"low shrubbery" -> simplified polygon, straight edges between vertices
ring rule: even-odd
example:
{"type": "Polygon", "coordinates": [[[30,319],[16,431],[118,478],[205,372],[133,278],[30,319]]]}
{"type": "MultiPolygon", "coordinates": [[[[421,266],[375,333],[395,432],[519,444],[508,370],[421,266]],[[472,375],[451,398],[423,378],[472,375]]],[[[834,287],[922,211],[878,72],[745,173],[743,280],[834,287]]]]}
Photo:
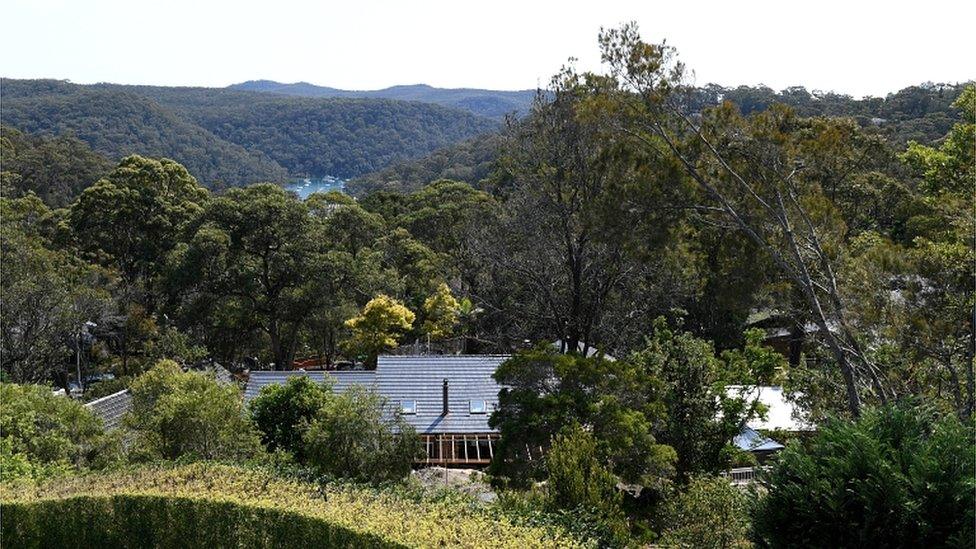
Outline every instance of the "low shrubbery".
{"type": "Polygon", "coordinates": [[[326,475],[376,483],[401,479],[410,473],[412,463],[423,455],[420,439],[413,428],[399,417],[390,419],[384,418],[384,402],[381,396],[370,390],[354,385],[341,394],[331,395],[312,421],[305,435],[305,452],[311,465],[326,475]]]}
{"type": "Polygon", "coordinates": [[[100,420],[78,402],[52,393],[51,388],[35,385],[22,385],[2,383],[0,389],[0,479],[7,480],[24,476],[41,478],[53,473],[91,467],[102,467],[119,459],[118,438],[104,433],[100,420]]]}
{"type": "Polygon", "coordinates": [[[373,534],[363,533],[333,524],[329,520],[271,508],[218,500],[154,495],[123,494],[110,496],[75,496],[64,499],[6,503],[0,521],[5,543],[12,547],[145,547],[191,549],[211,549],[219,547],[406,547],[373,534]]]}
{"type": "Polygon", "coordinates": [[[976,463],[972,425],[964,426],[953,416],[941,417],[921,406],[883,408],[867,412],[857,422],[837,421],[829,423],[804,446],[794,445],[785,449],[765,482],[769,493],[758,502],[753,517],[756,542],[762,547],[839,547],[872,546],[901,547],[972,546],[976,505],[974,471],[976,463]]]}
{"type": "Polygon", "coordinates": [[[415,430],[387,407],[381,396],[371,390],[355,385],[341,393],[333,393],[328,385],[318,384],[304,377],[295,377],[283,385],[266,387],[250,404],[251,413],[269,450],[288,452],[300,463],[309,465],[325,476],[376,483],[402,479],[409,474],[413,461],[422,457],[422,448],[415,430]]]}
{"type": "Polygon", "coordinates": [[[210,374],[195,372],[183,372],[175,362],[164,360],[134,381],[131,387],[132,399],[132,410],[125,422],[137,435],[133,456],[139,459],[174,459],[182,457],[192,457],[202,459],[236,459],[252,457],[261,449],[257,432],[249,418],[245,415],[239,387],[231,385],[220,385],[210,374]]]}
{"type": "Polygon", "coordinates": [[[159,540],[155,546],[233,546],[244,540],[243,546],[330,546],[328,539],[338,546],[401,545],[413,547],[572,547],[582,545],[560,528],[518,525],[504,516],[470,502],[447,498],[413,498],[400,496],[397,491],[336,483],[323,484],[290,480],[259,469],[201,463],[172,467],[153,466],[117,474],[73,476],[42,484],[8,484],[0,486],[0,503],[4,505],[3,536],[5,542],[17,540],[15,531],[21,531],[27,546],[48,544],[47,533],[43,520],[58,512],[56,534],[70,546],[86,546],[82,537],[69,537],[74,525],[95,529],[88,536],[130,535],[127,546],[144,546],[143,539],[159,540]],[[181,538],[167,529],[171,527],[186,534],[186,544],[178,544],[181,538]],[[101,513],[132,523],[128,525],[116,525],[101,513]],[[253,523],[259,518],[269,521],[266,527],[253,523]],[[243,527],[244,533],[229,532],[243,527]]]}
{"type": "Polygon", "coordinates": [[[291,378],[284,384],[275,384],[263,387],[259,395],[249,405],[251,416],[262,435],[262,441],[270,452],[282,450],[289,452],[300,461],[304,459],[304,434],[307,430],[308,426],[332,394],[328,382],[318,383],[304,376],[291,378]]]}
{"type": "Polygon", "coordinates": [[[697,476],[690,479],[689,483],[679,491],[675,489],[663,506],[660,522],[664,529],[659,544],[665,547],[727,548],[752,546],[748,541],[749,525],[746,495],[732,485],[726,477],[697,476]]]}

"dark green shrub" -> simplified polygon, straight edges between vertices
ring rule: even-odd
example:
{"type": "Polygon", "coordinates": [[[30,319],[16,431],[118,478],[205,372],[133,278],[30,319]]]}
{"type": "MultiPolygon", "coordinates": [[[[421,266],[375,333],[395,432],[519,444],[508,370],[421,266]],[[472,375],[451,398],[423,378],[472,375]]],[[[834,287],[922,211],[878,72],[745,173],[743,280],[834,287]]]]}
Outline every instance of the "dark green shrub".
{"type": "Polygon", "coordinates": [[[100,420],[81,404],[64,396],[54,395],[49,387],[34,385],[21,385],[0,383],[0,479],[7,480],[22,476],[41,476],[62,469],[100,467],[116,459],[119,451],[117,438],[104,434],[100,420]]]}
{"type": "Polygon", "coordinates": [[[327,475],[377,483],[385,481],[402,479],[409,474],[413,461],[423,455],[419,437],[411,426],[395,415],[391,418],[384,414],[384,400],[376,392],[354,385],[341,394],[330,396],[311,422],[305,435],[305,453],[310,465],[327,475]]]}
{"type": "Polygon", "coordinates": [[[976,482],[974,478],[974,438],[971,426],[964,426],[954,416],[940,417],[923,407],[896,406],[867,411],[857,422],[832,421],[805,445],[792,445],[783,451],[767,480],[768,494],[760,500],[753,513],[754,537],[758,545],[772,547],[972,547],[976,482]]]}
{"type": "Polygon", "coordinates": [[[173,459],[184,457],[207,459],[239,459],[253,456],[260,448],[257,432],[249,418],[245,415],[239,388],[232,385],[222,386],[209,374],[194,372],[183,372],[173,361],[162,361],[135,380],[131,387],[133,408],[125,423],[137,433],[137,445],[134,453],[137,457],[173,459]]]}
{"type": "Polygon", "coordinates": [[[617,479],[602,463],[598,455],[596,441],[592,435],[577,424],[573,424],[562,429],[553,440],[545,459],[548,475],[546,489],[549,506],[554,509],[571,510],[585,523],[596,525],[596,530],[603,530],[601,537],[615,539],[618,545],[626,540],[628,527],[621,508],[622,494],[616,490],[617,479]]]}
{"type": "Polygon", "coordinates": [[[726,548],[751,546],[748,540],[749,524],[747,497],[724,478],[707,476],[691,477],[688,484],[673,494],[663,506],[661,523],[666,528],[658,544],[667,547],[726,548]]]}
{"type": "Polygon", "coordinates": [[[300,461],[304,459],[304,447],[303,436],[309,424],[331,396],[330,385],[314,382],[305,376],[290,378],[284,385],[270,385],[262,389],[260,393],[249,405],[251,416],[262,435],[262,441],[269,451],[284,450],[290,452],[300,461]]]}
{"type": "Polygon", "coordinates": [[[229,547],[405,547],[368,533],[358,533],[320,518],[269,508],[243,505],[235,502],[152,495],[93,496],[78,496],[66,499],[5,503],[0,520],[0,527],[5,547],[54,548],[124,547],[191,548],[211,549],[229,547]]]}

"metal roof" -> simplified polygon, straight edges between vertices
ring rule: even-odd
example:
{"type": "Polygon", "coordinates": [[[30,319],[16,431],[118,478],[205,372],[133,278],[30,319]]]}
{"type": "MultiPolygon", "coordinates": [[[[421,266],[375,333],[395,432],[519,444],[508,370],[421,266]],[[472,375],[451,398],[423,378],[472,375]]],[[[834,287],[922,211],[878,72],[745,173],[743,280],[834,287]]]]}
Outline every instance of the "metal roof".
{"type": "Polygon", "coordinates": [[[755,430],[749,427],[743,427],[739,434],[733,440],[733,444],[740,449],[744,451],[755,452],[765,452],[778,451],[784,449],[783,445],[769,438],[764,436],[755,430]]]}
{"type": "Polygon", "coordinates": [[[99,398],[83,405],[88,408],[98,417],[102,420],[105,430],[110,430],[120,427],[122,416],[130,410],[132,398],[128,389],[99,398]]]}
{"type": "Polygon", "coordinates": [[[376,386],[379,393],[388,400],[390,406],[396,410],[404,400],[416,401],[416,414],[403,415],[404,419],[421,434],[452,433],[486,433],[497,432],[488,426],[488,420],[497,405],[500,386],[492,376],[500,364],[510,357],[506,355],[425,355],[421,356],[379,356],[376,373],[376,386]],[[480,414],[469,413],[470,400],[484,400],[487,404],[486,413],[480,414]],[[449,412],[446,416],[442,415],[443,401],[442,396],[443,382],[448,379],[449,412]]]}
{"type": "Polygon", "coordinates": [[[283,384],[289,379],[295,377],[307,377],[318,383],[322,383],[327,375],[334,380],[334,390],[343,391],[351,385],[356,384],[373,387],[376,371],[370,371],[251,371],[245,390],[244,399],[246,403],[256,397],[262,388],[268,385],[283,384]]]}

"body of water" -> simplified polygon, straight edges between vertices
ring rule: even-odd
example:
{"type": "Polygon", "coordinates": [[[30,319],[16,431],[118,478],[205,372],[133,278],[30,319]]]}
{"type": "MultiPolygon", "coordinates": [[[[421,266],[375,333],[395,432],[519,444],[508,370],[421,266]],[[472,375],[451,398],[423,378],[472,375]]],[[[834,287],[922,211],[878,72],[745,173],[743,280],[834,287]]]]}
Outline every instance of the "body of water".
{"type": "Polygon", "coordinates": [[[294,181],[285,186],[286,189],[295,192],[303,200],[313,193],[335,191],[344,192],[346,180],[330,176],[326,176],[321,178],[306,178],[294,181]]]}

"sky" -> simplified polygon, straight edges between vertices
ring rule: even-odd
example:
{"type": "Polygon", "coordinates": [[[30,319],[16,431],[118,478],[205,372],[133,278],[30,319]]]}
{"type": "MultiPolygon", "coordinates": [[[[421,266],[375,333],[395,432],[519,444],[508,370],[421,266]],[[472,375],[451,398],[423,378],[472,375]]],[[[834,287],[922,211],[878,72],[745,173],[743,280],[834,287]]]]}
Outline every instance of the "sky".
{"type": "Polygon", "coordinates": [[[793,86],[865,96],[880,96],[921,82],[958,82],[976,78],[973,25],[976,20],[976,3],[970,0],[880,1],[841,0],[639,1],[490,1],[268,0],[261,2],[214,0],[104,0],[3,0],[0,9],[4,29],[0,36],[0,74],[7,77],[67,79],[77,83],[109,82],[130,84],[222,86],[247,80],[303,81],[345,89],[376,89],[392,85],[424,83],[440,87],[527,89],[540,87],[572,56],[581,70],[599,70],[598,30],[636,20],[644,40],[674,45],[698,84],[793,86]]]}

